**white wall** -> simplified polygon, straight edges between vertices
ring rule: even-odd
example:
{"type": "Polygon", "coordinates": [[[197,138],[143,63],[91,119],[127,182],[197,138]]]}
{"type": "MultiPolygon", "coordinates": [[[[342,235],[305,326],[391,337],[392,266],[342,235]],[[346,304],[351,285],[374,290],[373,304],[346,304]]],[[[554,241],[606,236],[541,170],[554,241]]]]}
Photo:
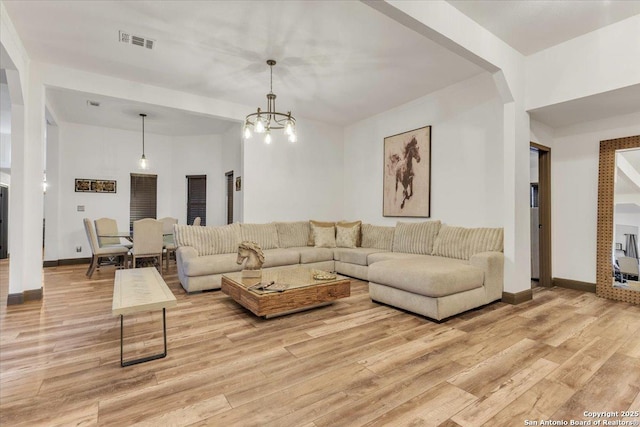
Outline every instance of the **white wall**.
{"type": "Polygon", "coordinates": [[[173,159],[171,163],[173,173],[171,203],[171,214],[163,215],[158,210],[158,217],[171,216],[177,218],[180,224],[186,224],[186,206],[187,196],[186,175],[207,175],[207,212],[206,225],[219,225],[226,224],[225,201],[224,170],[222,152],[222,138],[218,135],[202,135],[204,136],[173,137],[171,146],[173,159]]]}
{"type": "Polygon", "coordinates": [[[640,113],[636,113],[555,130],[552,145],[547,141],[534,141],[546,145],[554,146],[551,153],[552,211],[552,276],[560,278],[596,283],[597,204],[599,144],[602,140],[631,136],[640,134],[640,113]]]}
{"type": "Polygon", "coordinates": [[[10,187],[11,175],[10,177],[11,157],[11,134],[0,133],[0,183],[10,187]]]}
{"type": "Polygon", "coordinates": [[[57,200],[59,219],[58,225],[47,221],[47,227],[58,227],[58,247],[52,251],[44,250],[52,259],[65,259],[90,256],[90,248],[81,220],[86,217],[92,219],[106,217],[115,218],[120,229],[127,230],[129,221],[130,185],[130,173],[156,174],[158,178],[157,218],[168,216],[176,217],[184,225],[186,216],[186,175],[206,174],[208,178],[207,207],[207,223],[223,224],[223,210],[218,199],[223,198],[223,185],[217,177],[225,178],[221,157],[220,136],[212,135],[189,137],[172,137],[145,132],[145,153],[151,167],[146,171],[139,171],[137,163],[141,155],[141,133],[116,129],[67,123],[59,123],[59,134],[58,173],[52,164],[48,164],[49,171],[47,175],[50,186],[51,195],[55,194],[55,188],[59,188],[57,200]],[[75,193],[74,188],[75,178],[113,179],[117,180],[117,194],[85,193],[75,193]],[[85,212],[77,212],[77,205],[85,206],[85,212]],[[75,252],[76,246],[82,246],[82,253],[75,252]]]}
{"type": "Polygon", "coordinates": [[[350,219],[360,219],[367,223],[392,225],[399,221],[424,221],[424,218],[408,218],[382,217],[383,151],[383,138],[427,125],[432,125],[431,192],[431,217],[452,225],[467,226],[502,226],[503,214],[503,188],[502,105],[490,75],[484,74],[449,87],[394,109],[351,125],[345,131],[345,159],[349,159],[345,169],[345,218],[350,219]]]}
{"type": "MultiPolygon", "coordinates": [[[[328,125],[297,117],[297,125],[298,143],[289,143],[281,131],[274,131],[272,144],[266,145],[261,135],[254,135],[244,143],[243,187],[244,207],[244,222],[250,223],[318,219],[336,220],[343,217],[343,188],[344,184],[343,131],[341,127],[328,125]]],[[[351,161],[347,168],[359,162],[357,158],[351,161]]]]}

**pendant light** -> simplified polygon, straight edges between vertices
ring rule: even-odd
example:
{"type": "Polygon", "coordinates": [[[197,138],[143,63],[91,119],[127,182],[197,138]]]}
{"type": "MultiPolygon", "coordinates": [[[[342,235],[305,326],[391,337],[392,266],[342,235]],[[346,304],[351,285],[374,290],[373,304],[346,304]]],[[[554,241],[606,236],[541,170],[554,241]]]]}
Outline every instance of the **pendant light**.
{"type": "Polygon", "coordinates": [[[145,118],[147,115],[143,113],[138,114],[142,117],[142,155],[139,161],[139,168],[143,170],[147,170],[149,166],[148,161],[146,158],[145,154],[144,143],[144,122],[145,118]]]}

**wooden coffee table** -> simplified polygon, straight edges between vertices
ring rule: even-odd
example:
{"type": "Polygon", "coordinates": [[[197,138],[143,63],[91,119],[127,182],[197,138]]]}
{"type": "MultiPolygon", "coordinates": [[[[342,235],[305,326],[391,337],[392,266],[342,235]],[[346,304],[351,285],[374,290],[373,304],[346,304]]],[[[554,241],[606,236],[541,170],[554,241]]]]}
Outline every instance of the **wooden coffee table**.
{"type": "Polygon", "coordinates": [[[222,275],[221,290],[241,305],[256,315],[268,318],[305,310],[329,304],[334,300],[350,296],[350,280],[342,276],[336,275],[334,279],[324,280],[314,280],[313,275],[322,271],[301,267],[262,271],[262,278],[243,278],[241,272],[222,275]],[[270,283],[275,282],[274,287],[286,286],[285,290],[281,292],[254,289],[250,288],[261,283],[270,283]]]}
{"type": "Polygon", "coordinates": [[[122,367],[128,366],[166,357],[167,353],[166,326],[166,308],[174,306],[178,303],[175,297],[162,278],[155,267],[117,270],[115,274],[113,299],[112,304],[112,315],[120,315],[120,359],[122,367]],[[163,353],[127,361],[123,361],[123,336],[124,332],[123,321],[124,315],[152,311],[160,309],[163,311],[163,329],[164,349],[163,353]]]}

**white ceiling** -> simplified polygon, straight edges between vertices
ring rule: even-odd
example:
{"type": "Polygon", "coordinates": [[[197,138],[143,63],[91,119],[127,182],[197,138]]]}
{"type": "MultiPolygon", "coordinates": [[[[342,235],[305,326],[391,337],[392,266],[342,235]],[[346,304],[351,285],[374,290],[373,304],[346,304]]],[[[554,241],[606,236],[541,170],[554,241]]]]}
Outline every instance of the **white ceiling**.
{"type": "Polygon", "coordinates": [[[105,1],[97,2],[57,1],[6,1],[5,5],[30,55],[37,60],[247,105],[253,109],[266,104],[266,94],[269,90],[269,70],[265,60],[275,58],[273,90],[278,95],[277,106],[282,111],[332,124],[345,125],[389,109],[482,72],[480,68],[399,24],[363,3],[354,1],[105,1]],[[119,29],[153,39],[156,45],[153,50],[118,42],[119,29]]]}
{"type": "Polygon", "coordinates": [[[76,91],[48,88],[47,93],[48,104],[57,115],[56,119],[65,122],[79,123],[135,131],[140,131],[142,126],[141,113],[147,114],[145,121],[145,132],[164,135],[179,136],[222,134],[226,132],[233,126],[238,126],[238,136],[241,131],[241,122],[218,119],[207,116],[161,106],[136,102],[76,91]],[[98,107],[88,105],[88,100],[100,103],[98,107]]]}
{"type": "MultiPolygon", "coordinates": [[[[277,59],[273,86],[279,111],[292,111],[294,115],[339,125],[348,124],[384,111],[480,73],[480,68],[390,19],[362,2],[351,1],[27,1],[3,0],[31,59],[247,105],[251,109],[265,107],[269,81],[267,58],[277,59]],[[118,42],[119,29],[155,40],[155,48],[151,50],[118,42]]],[[[530,52],[555,44],[640,12],[640,1],[573,0],[537,1],[456,1],[450,3],[521,51],[530,52]]],[[[173,114],[182,121],[188,113],[167,109],[154,110],[153,106],[111,100],[92,112],[85,109],[87,94],[53,90],[48,92],[48,100],[60,120],[114,127],[135,127],[135,117],[142,109],[167,121],[173,114]]],[[[602,107],[601,99],[585,99],[576,109],[573,103],[534,112],[536,119],[557,127],[610,114],[612,109],[602,107]]],[[[159,132],[202,134],[227,127],[229,123],[216,123],[216,118],[195,116],[186,130],[173,126],[159,127],[159,132]]],[[[640,112],[640,98],[633,92],[626,103],[616,103],[640,112]]],[[[612,99],[625,98],[625,93],[614,93],[612,99]]]]}
{"type": "Polygon", "coordinates": [[[477,0],[448,0],[449,3],[524,55],[529,55],[640,13],[640,0],[531,0],[527,1],[519,0],[481,1],[477,0]]]}

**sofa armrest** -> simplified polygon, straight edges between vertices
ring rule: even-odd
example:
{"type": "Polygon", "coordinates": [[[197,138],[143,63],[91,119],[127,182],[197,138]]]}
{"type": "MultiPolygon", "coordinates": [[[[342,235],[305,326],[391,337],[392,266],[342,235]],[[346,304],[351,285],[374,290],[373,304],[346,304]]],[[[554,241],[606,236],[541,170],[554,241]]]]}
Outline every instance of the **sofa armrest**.
{"type": "Polygon", "coordinates": [[[181,246],[177,248],[176,252],[180,257],[182,262],[188,261],[190,259],[198,257],[198,252],[194,247],[188,246],[181,246]]]}
{"type": "Polygon", "coordinates": [[[484,284],[489,302],[497,300],[502,298],[503,288],[504,266],[504,254],[501,252],[482,252],[471,256],[468,263],[483,270],[485,275],[484,284]]]}

